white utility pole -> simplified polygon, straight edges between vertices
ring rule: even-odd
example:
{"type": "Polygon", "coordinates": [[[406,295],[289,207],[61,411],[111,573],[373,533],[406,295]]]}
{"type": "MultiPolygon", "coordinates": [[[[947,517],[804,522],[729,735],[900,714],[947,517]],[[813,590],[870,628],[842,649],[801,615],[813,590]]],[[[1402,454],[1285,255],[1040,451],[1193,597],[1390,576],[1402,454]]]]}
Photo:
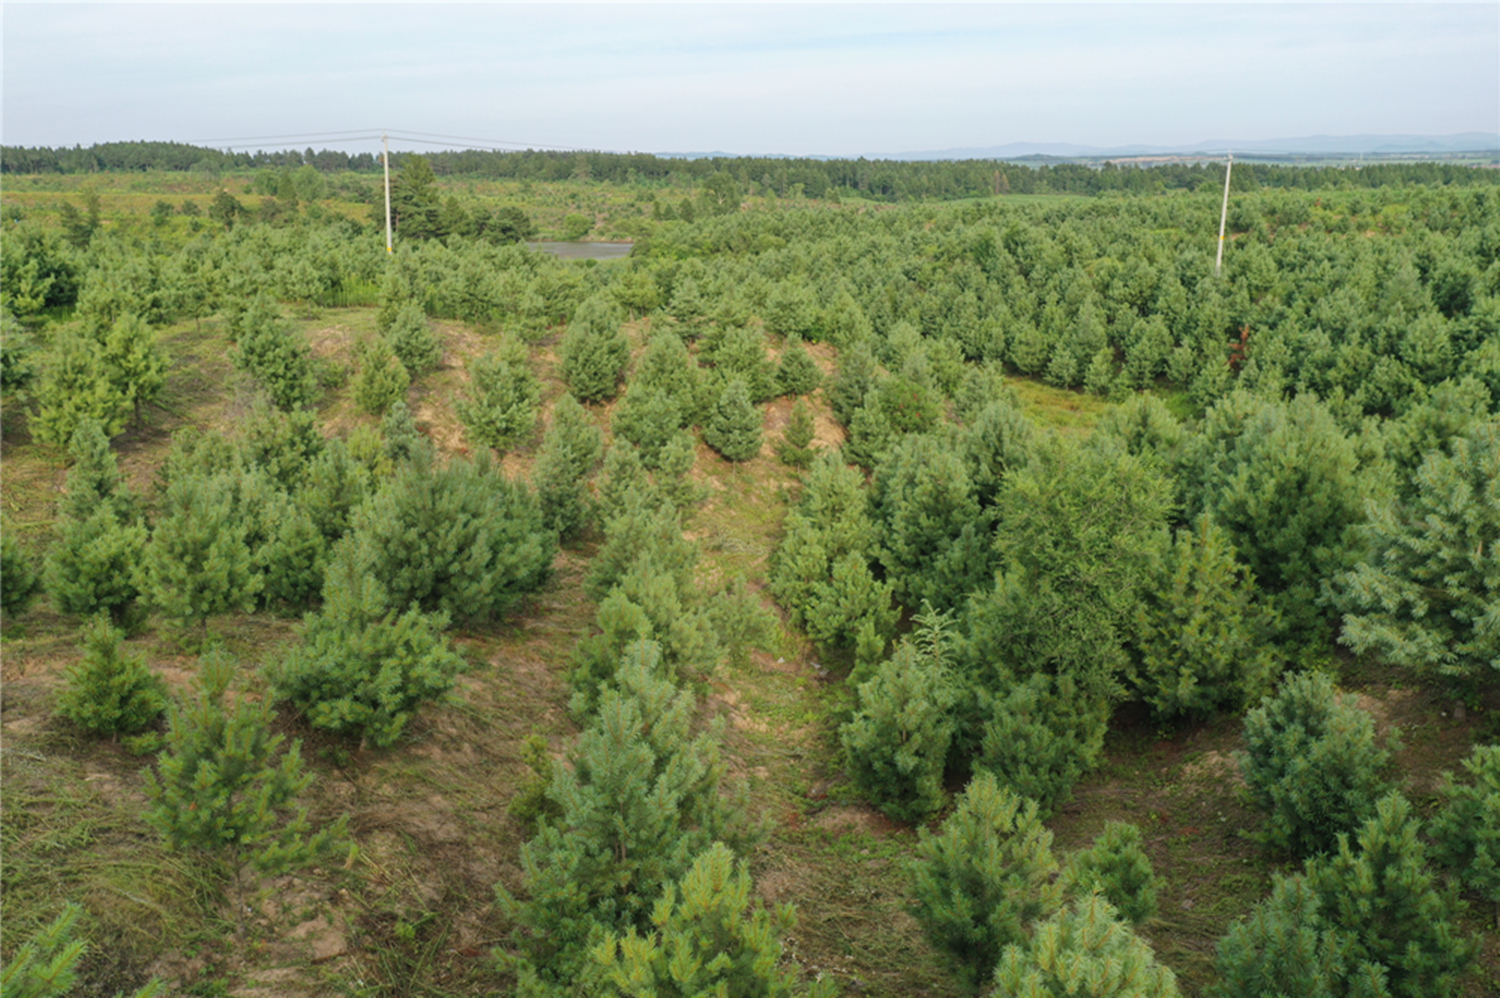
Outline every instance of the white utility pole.
{"type": "Polygon", "coordinates": [[[1221,270],[1224,247],[1225,230],[1227,218],[1227,208],[1230,186],[1230,176],[1232,168],[1232,152],[1229,152],[1226,167],[1226,174],[1221,217],[1215,273],[1219,274],[1221,270]]]}
{"type": "Polygon", "coordinates": [[[383,148],[385,200],[386,240],[388,253],[393,252],[392,239],[390,188],[389,157],[388,138],[384,132],[382,136],[383,148]]]}

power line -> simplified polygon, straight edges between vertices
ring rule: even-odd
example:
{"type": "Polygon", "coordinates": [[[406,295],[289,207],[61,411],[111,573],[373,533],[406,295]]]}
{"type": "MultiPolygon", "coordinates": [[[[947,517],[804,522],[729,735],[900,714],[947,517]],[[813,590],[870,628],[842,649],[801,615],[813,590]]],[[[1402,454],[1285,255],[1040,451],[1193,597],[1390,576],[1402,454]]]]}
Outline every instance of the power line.
{"type": "Polygon", "coordinates": [[[572,146],[561,146],[539,143],[519,142],[507,140],[486,139],[448,135],[437,133],[426,133],[414,131],[391,130],[391,134],[398,136],[424,136],[429,138],[481,143],[489,145],[505,145],[526,148],[538,148],[571,151],[577,148],[572,146]]]}
{"type": "Polygon", "coordinates": [[[362,137],[375,129],[362,129],[346,131],[328,131],[322,132],[243,137],[232,137],[216,139],[200,140],[200,143],[205,145],[218,142],[229,143],[280,140],[278,139],[308,138],[316,139],[328,137],[347,136],[362,137]]]}

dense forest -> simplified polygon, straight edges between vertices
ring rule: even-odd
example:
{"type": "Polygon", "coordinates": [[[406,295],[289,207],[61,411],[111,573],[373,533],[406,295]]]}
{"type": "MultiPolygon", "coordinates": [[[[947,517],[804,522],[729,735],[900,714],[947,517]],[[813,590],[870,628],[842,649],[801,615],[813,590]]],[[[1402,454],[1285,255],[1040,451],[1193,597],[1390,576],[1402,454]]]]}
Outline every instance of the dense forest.
{"type": "Polygon", "coordinates": [[[1416,164],[1345,170],[1236,165],[1222,272],[1215,265],[1223,169],[665,158],[567,153],[440,153],[396,162],[391,253],[369,162],[330,153],[227,155],[180,145],[128,143],[82,150],[6,150],[0,264],[3,330],[4,968],[6,993],[278,994],[1252,996],[1480,996],[1500,980],[1500,196],[1493,171],[1416,164]],[[526,247],[535,236],[631,240],[628,258],[571,262],[526,247]]]}

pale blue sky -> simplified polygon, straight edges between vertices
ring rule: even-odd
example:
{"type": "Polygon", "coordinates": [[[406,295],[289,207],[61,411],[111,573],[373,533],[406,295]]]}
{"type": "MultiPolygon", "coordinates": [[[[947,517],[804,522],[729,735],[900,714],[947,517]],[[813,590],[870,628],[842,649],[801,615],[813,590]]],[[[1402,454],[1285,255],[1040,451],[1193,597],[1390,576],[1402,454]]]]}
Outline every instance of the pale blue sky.
{"type": "MultiPolygon", "coordinates": [[[[3,6],[3,139],[6,144],[53,145],[136,139],[191,141],[226,147],[228,138],[389,128],[567,147],[619,150],[854,155],[1035,142],[1183,145],[1212,138],[1265,139],[1295,136],[1500,131],[1500,4],[688,5],[24,4],[3,6]]],[[[333,147],[335,142],[299,139],[262,146],[333,147]]]]}

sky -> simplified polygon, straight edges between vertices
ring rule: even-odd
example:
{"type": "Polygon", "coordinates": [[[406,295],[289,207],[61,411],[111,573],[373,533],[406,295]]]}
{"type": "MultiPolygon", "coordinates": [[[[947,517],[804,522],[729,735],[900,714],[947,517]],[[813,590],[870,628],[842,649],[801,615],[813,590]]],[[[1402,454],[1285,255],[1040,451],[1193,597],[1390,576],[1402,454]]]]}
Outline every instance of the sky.
{"type": "Polygon", "coordinates": [[[6,2],[3,6],[3,142],[12,145],[67,145],[129,140],[171,140],[218,147],[379,149],[370,139],[335,142],[332,134],[392,130],[455,136],[494,144],[624,151],[856,156],[1036,142],[1183,146],[1209,139],[1257,140],[1318,135],[1500,132],[1500,3],[1142,4],[543,4],[95,4],[6,2]]]}

